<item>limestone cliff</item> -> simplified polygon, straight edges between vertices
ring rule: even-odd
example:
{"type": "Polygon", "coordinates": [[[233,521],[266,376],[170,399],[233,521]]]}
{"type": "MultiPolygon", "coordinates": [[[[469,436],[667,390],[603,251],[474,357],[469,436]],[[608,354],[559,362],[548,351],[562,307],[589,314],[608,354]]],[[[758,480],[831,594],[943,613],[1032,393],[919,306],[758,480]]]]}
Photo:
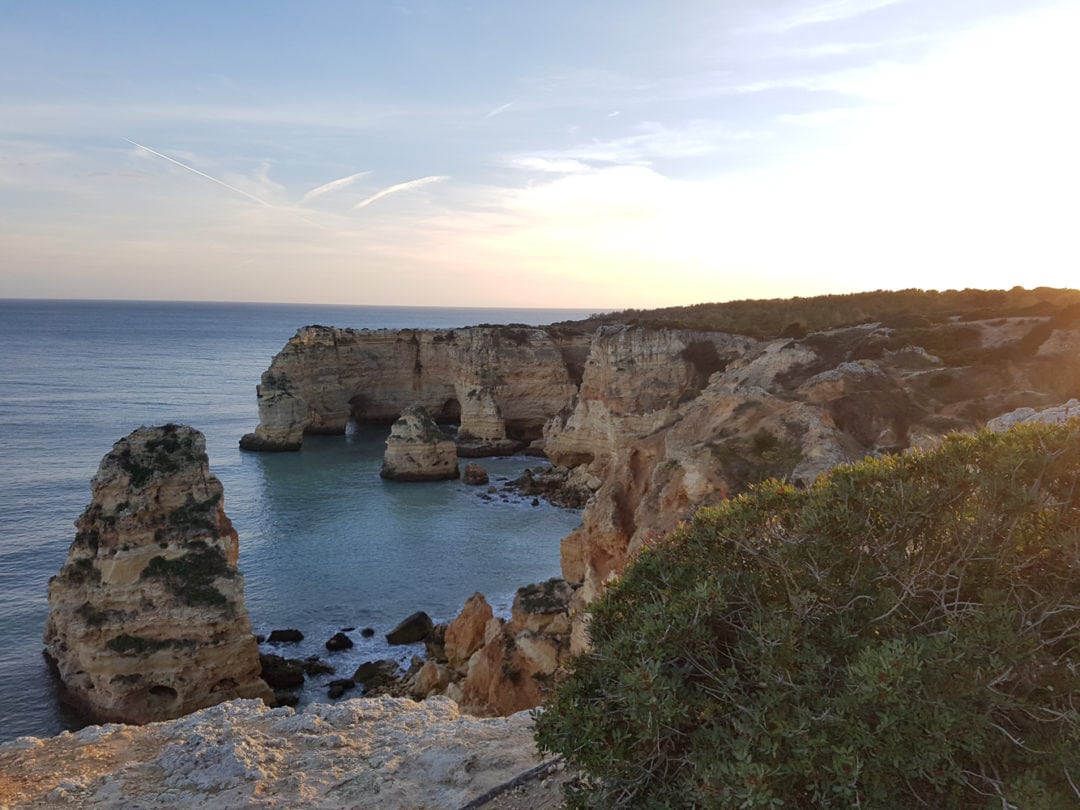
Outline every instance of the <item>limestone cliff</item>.
{"type": "Polygon", "coordinates": [[[101,463],[91,485],[91,502],[76,523],[77,533],[64,566],[49,583],[49,615],[45,635],[45,653],[55,664],[69,701],[92,719],[138,723],[175,717],[226,700],[238,697],[272,699],[271,691],[260,678],[258,649],[244,601],[243,580],[237,569],[238,537],[223,509],[222,486],[209,469],[203,434],[187,426],[142,427],[116,443],[101,463]]]}
{"type": "Polygon", "coordinates": [[[311,326],[300,329],[273,360],[258,386],[259,426],[240,441],[243,448],[254,450],[298,450],[306,433],[342,433],[348,421],[392,423],[408,405],[419,404],[438,420],[460,422],[460,438],[465,442],[488,443],[495,452],[515,449],[541,436],[546,420],[569,405],[576,392],[576,378],[587,351],[589,336],[574,331],[523,327],[477,327],[449,330],[358,330],[311,326]]]}
{"type": "MultiPolygon", "coordinates": [[[[716,502],[773,475],[804,485],[833,466],[867,456],[933,445],[947,432],[980,428],[991,418],[1018,408],[1039,408],[1080,395],[1080,320],[1075,309],[987,319],[936,314],[937,321],[913,315],[808,333],[803,328],[784,330],[801,336],[764,340],[720,332],[660,326],[602,325],[594,333],[582,358],[583,341],[571,331],[480,328],[448,332],[368,333],[302,330],[275,360],[260,386],[260,432],[298,443],[303,433],[332,423],[339,430],[347,418],[393,419],[409,401],[420,401],[446,420],[460,417],[462,434],[498,443],[504,436],[531,437],[543,422],[544,449],[557,470],[528,479],[545,494],[562,480],[574,502],[586,499],[581,526],[562,541],[562,575],[568,587],[571,644],[564,645],[561,632],[549,634],[555,662],[549,665],[548,647],[532,643],[511,620],[484,619],[483,642],[457,662],[431,661],[413,694],[445,691],[478,711],[506,711],[538,698],[534,674],[542,680],[562,664],[568,651],[588,648],[581,611],[650,539],[668,532],[700,506],[716,502]],[[368,366],[335,347],[330,372],[302,371],[331,345],[368,346],[368,366]],[[290,391],[302,392],[304,416],[296,418],[288,408],[275,417],[273,402],[290,391]],[[339,391],[335,422],[316,406],[324,389],[339,391]],[[370,345],[394,339],[398,369],[370,345]],[[328,377],[349,379],[337,388],[312,382],[328,377]],[[400,368],[412,368],[411,386],[403,381],[400,368]],[[323,348],[303,349],[312,340],[323,348]]],[[[471,622],[484,613],[471,606],[471,622]]]]}
{"type": "MultiPolygon", "coordinates": [[[[1080,332],[1048,329],[1045,318],[1001,318],[985,322],[947,323],[924,336],[949,350],[943,359],[877,323],[812,334],[801,340],[744,341],[736,358],[719,364],[704,387],[688,384],[687,344],[701,346],[701,338],[665,330],[601,330],[594,342],[574,409],[549,423],[546,436],[549,455],[558,463],[583,465],[604,482],[586,506],[582,525],[562,542],[562,564],[564,579],[580,587],[574,598],[577,608],[590,601],[648,539],[668,531],[698,508],[738,492],[772,475],[805,484],[836,464],[874,454],[930,445],[947,432],[980,428],[991,417],[1021,406],[1040,407],[1080,392],[1080,332]],[[657,367],[670,369],[666,377],[654,372],[657,367]]],[[[575,625],[575,651],[585,650],[584,627],[575,625]]],[[[718,344],[717,355],[723,362],[727,344],[718,344]]]]}

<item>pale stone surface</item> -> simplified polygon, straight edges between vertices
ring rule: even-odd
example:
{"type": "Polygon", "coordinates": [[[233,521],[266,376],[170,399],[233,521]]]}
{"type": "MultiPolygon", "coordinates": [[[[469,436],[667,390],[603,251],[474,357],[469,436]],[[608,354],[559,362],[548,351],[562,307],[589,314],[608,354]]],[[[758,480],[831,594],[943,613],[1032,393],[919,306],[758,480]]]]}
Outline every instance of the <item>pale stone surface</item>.
{"type": "Polygon", "coordinates": [[[431,416],[422,406],[413,405],[406,408],[394,423],[386,443],[383,465],[380,474],[383,478],[405,481],[424,481],[453,479],[459,476],[456,446],[453,440],[441,431],[431,416]]]}
{"type": "Polygon", "coordinates": [[[69,700],[90,718],[138,723],[175,717],[212,704],[239,697],[273,699],[270,690],[260,678],[258,650],[243,596],[243,580],[237,569],[238,536],[224,512],[222,485],[209,469],[203,435],[188,426],[142,427],[118,442],[104,458],[92,483],[92,501],[76,524],[78,530],[65,565],[49,585],[50,613],[45,634],[46,653],[55,663],[69,700]]]}
{"type": "Polygon", "coordinates": [[[23,739],[0,745],[0,805],[24,808],[63,808],[168,807],[230,810],[237,807],[278,808],[458,808],[540,762],[532,737],[532,723],[526,712],[504,718],[482,719],[462,715],[451,699],[436,697],[419,704],[407,699],[383,697],[309,706],[299,713],[287,708],[271,709],[257,701],[239,699],[175,720],[138,727],[117,725],[94,727],[44,740],[23,739]]]}
{"type": "Polygon", "coordinates": [[[1064,404],[1039,410],[1029,407],[1021,408],[990,420],[987,424],[988,429],[998,432],[1002,432],[1019,424],[1033,423],[1054,424],[1060,425],[1072,419],[1080,418],[1080,400],[1071,399],[1064,404]]]}

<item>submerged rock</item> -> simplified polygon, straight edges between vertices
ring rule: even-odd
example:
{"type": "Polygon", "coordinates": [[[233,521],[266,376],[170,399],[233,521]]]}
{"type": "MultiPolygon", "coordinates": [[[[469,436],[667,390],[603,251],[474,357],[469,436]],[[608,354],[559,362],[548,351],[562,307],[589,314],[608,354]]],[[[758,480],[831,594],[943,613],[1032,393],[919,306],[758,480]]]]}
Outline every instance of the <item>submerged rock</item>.
{"type": "Polygon", "coordinates": [[[426,481],[452,479],[459,477],[455,442],[440,430],[437,424],[423,407],[414,404],[405,409],[398,420],[392,426],[390,435],[387,439],[383,465],[380,474],[383,478],[404,481],[426,481]]]}
{"type": "Polygon", "coordinates": [[[203,435],[192,427],[172,425],[140,428],[116,443],[103,460],[91,484],[91,502],[76,523],[77,533],[65,564],[49,585],[50,613],[45,632],[45,653],[54,664],[65,689],[64,699],[93,720],[141,723],[171,718],[236,697],[256,697],[272,702],[273,695],[261,677],[258,648],[244,600],[243,580],[237,569],[238,537],[223,509],[221,483],[209,470],[203,435]]]}

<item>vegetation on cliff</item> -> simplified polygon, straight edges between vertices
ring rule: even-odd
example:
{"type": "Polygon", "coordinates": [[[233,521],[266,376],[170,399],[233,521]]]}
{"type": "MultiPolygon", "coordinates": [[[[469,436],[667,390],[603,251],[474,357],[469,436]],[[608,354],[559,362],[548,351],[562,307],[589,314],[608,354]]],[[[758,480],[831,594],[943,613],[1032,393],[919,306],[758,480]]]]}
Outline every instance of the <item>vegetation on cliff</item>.
{"type": "Polygon", "coordinates": [[[811,332],[877,321],[901,330],[925,329],[954,317],[963,321],[1020,316],[1057,316],[1074,322],[1080,320],[1080,291],[1068,289],[1014,287],[1011,291],[974,289],[939,291],[914,289],[794,298],[779,300],[746,300],[673,307],[650,310],[630,310],[594,315],[584,323],[595,325],[609,323],[728,332],[762,339],[782,337],[800,338],[811,332]]]}
{"type": "Polygon", "coordinates": [[[590,608],[593,652],[579,658],[537,723],[538,742],[586,773],[585,783],[569,796],[573,806],[767,808],[1066,807],[1080,800],[1080,421],[1061,427],[1026,425],[1006,433],[951,437],[935,452],[873,459],[837,469],[804,491],[773,481],[697,515],[693,522],[645,550],[590,608]]]}

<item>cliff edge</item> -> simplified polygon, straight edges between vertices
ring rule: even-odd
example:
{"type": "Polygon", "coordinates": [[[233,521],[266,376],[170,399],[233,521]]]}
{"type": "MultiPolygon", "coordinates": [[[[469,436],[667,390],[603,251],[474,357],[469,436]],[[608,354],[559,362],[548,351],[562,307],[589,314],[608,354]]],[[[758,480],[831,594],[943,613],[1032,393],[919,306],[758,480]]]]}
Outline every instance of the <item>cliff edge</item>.
{"type": "Polygon", "coordinates": [[[448,698],[434,698],[419,704],[406,699],[383,697],[347,700],[335,705],[312,705],[299,712],[289,708],[270,709],[258,701],[238,700],[205,709],[180,719],[138,727],[117,725],[94,726],[45,739],[25,737],[0,745],[0,807],[38,808],[193,807],[226,810],[238,807],[281,808],[460,808],[539,763],[528,713],[483,720],[462,715],[448,698]]]}

